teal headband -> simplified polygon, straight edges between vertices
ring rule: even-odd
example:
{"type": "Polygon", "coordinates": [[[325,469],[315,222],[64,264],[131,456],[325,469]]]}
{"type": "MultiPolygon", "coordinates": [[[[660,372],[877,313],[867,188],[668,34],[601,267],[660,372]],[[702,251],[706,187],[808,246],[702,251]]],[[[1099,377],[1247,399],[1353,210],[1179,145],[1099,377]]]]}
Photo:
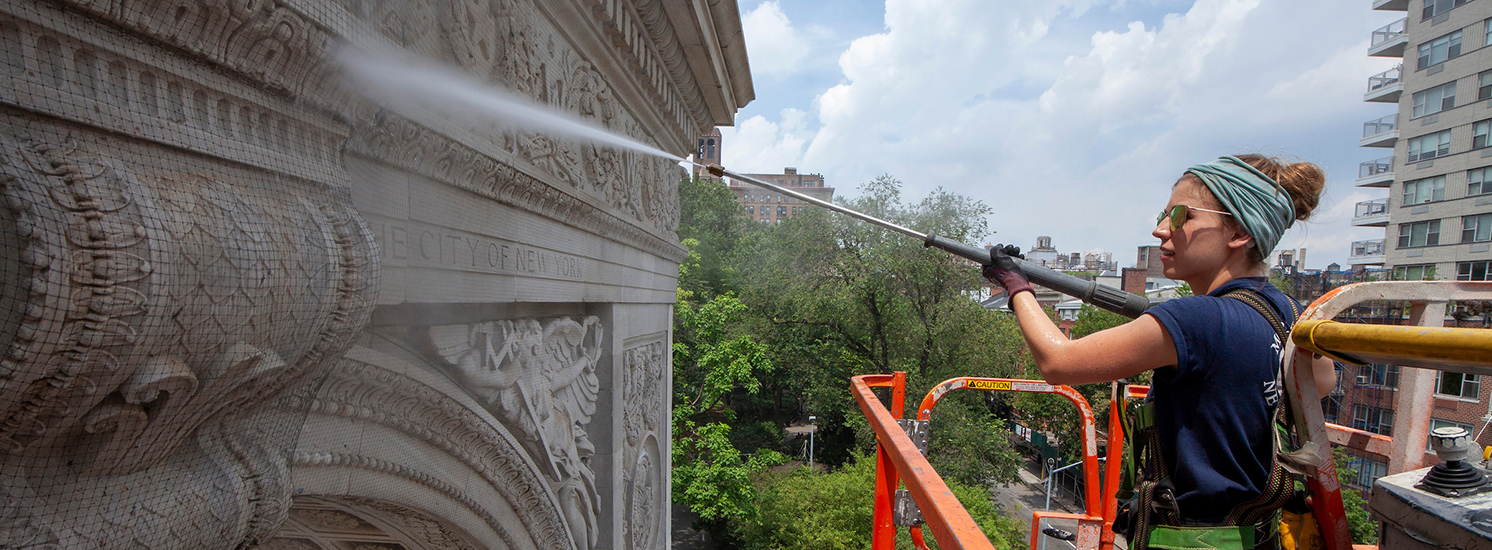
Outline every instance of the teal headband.
{"type": "Polygon", "coordinates": [[[1293,224],[1295,217],[1292,199],[1282,186],[1266,175],[1234,156],[1224,156],[1213,162],[1193,166],[1186,171],[1200,179],[1226,210],[1234,215],[1255,242],[1262,255],[1267,258],[1282,237],[1284,232],[1293,224]]]}

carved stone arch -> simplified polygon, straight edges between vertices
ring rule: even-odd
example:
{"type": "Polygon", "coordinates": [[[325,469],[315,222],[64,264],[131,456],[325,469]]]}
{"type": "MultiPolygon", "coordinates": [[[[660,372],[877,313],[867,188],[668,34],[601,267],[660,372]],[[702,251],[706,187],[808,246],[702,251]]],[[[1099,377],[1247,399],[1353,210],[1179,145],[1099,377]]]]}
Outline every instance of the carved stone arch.
{"type": "Polygon", "coordinates": [[[349,497],[334,498],[322,497],[295,497],[288,517],[275,537],[258,546],[256,550],[342,550],[348,548],[360,550],[475,550],[484,546],[476,538],[449,522],[430,512],[383,500],[349,497]]]}
{"type": "Polygon", "coordinates": [[[397,357],[356,345],[330,370],[319,392],[307,403],[288,403],[286,407],[310,411],[290,461],[295,497],[341,502],[375,501],[427,512],[440,517],[482,547],[500,549],[565,549],[578,548],[557,497],[546,483],[544,475],[513,435],[467,394],[418,359],[397,357]]]}

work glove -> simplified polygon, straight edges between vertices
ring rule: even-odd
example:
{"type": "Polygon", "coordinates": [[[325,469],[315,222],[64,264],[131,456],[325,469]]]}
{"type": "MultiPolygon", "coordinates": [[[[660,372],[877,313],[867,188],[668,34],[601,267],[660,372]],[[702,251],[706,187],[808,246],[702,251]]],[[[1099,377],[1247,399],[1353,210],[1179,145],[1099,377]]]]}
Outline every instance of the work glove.
{"type": "Polygon", "coordinates": [[[1019,247],[1012,245],[996,245],[990,249],[991,255],[991,263],[984,268],[983,274],[987,279],[1003,288],[1011,299],[1019,292],[1034,292],[1027,278],[1012,258],[1019,258],[1024,259],[1019,247]]]}

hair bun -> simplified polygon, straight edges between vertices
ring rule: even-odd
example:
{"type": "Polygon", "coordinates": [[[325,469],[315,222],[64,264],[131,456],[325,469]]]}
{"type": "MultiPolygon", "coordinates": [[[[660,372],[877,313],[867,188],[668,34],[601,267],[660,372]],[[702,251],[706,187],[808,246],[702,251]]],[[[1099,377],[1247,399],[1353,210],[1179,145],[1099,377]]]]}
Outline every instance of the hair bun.
{"type": "Polygon", "coordinates": [[[1297,220],[1306,221],[1318,205],[1320,196],[1326,183],[1326,175],[1320,167],[1310,162],[1300,162],[1290,163],[1277,158],[1271,158],[1256,154],[1236,155],[1241,160],[1273,179],[1282,186],[1291,197],[1297,220]]]}

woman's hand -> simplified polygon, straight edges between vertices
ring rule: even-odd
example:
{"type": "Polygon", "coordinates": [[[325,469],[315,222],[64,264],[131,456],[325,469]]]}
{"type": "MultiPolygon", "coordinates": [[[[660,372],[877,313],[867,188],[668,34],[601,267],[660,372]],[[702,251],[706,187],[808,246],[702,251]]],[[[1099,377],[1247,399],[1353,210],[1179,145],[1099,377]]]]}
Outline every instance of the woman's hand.
{"type": "Polygon", "coordinates": [[[983,274],[987,279],[1003,288],[1009,297],[1013,298],[1019,292],[1034,292],[1028,280],[1012,258],[1024,258],[1020,253],[1019,247],[1012,245],[996,245],[990,249],[991,255],[991,263],[984,268],[983,274]]]}

